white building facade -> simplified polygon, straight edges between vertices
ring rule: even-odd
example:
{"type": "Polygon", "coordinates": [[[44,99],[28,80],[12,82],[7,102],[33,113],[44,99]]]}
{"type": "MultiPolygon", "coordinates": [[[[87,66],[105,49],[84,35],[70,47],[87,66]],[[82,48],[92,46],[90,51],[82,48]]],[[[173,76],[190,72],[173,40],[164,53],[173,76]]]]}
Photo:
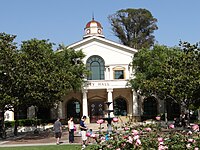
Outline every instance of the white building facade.
{"type": "Polygon", "coordinates": [[[82,50],[86,56],[83,60],[87,68],[91,73],[87,78],[85,82],[84,86],[81,92],[71,93],[64,97],[63,101],[59,107],[59,117],[64,118],[69,118],[69,116],[74,116],[75,119],[77,119],[84,115],[88,117],[91,122],[95,122],[100,118],[102,118],[106,116],[105,109],[114,110],[114,112],[110,114],[113,116],[133,116],[137,121],[140,117],[140,105],[137,98],[136,92],[128,85],[128,81],[132,78],[132,70],[131,63],[135,53],[137,53],[137,50],[109,40],[104,37],[103,33],[103,29],[100,23],[93,19],[86,24],[85,30],[85,34],[82,40],[73,44],[69,45],[68,48],[72,48],[75,50],[82,50]],[[108,108],[106,107],[105,102],[112,102],[108,108]]]}

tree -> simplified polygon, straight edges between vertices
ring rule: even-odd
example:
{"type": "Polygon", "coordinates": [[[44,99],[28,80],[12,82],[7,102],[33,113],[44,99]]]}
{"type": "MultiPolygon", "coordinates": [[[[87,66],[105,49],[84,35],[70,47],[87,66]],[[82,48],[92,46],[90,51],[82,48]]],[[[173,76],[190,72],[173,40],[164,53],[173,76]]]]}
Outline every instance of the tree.
{"type": "MultiPolygon", "coordinates": [[[[0,83],[0,99],[1,97],[0,105],[0,109],[4,112],[9,109],[10,110],[14,110],[15,113],[18,113],[20,109],[24,108],[28,108],[29,106],[52,108],[56,104],[62,101],[62,97],[70,90],[77,90],[81,88],[83,81],[84,74],[87,72],[82,60],[85,55],[81,51],[77,51],[63,47],[61,52],[54,52],[52,48],[53,44],[46,40],[42,40],[32,39],[27,41],[23,41],[21,46],[18,51],[13,41],[15,38],[15,36],[4,34],[0,34],[0,74],[1,78],[0,83]]],[[[17,121],[18,119],[16,115],[15,122],[15,129],[14,133],[17,134],[17,121]]]]}
{"type": "Polygon", "coordinates": [[[155,38],[153,35],[154,30],[158,29],[157,24],[156,26],[157,19],[152,16],[151,12],[145,9],[123,9],[118,11],[114,14],[109,16],[108,18],[111,23],[112,29],[115,35],[120,39],[121,43],[127,46],[137,49],[145,48],[149,48],[154,45],[155,38]]]}
{"type": "Polygon", "coordinates": [[[15,92],[13,88],[16,82],[15,81],[15,75],[17,63],[17,48],[15,42],[14,44],[14,40],[16,36],[7,34],[5,33],[0,33],[0,109],[2,112],[2,116],[1,120],[2,128],[3,133],[2,136],[5,137],[4,115],[4,112],[8,110],[12,110],[14,104],[15,105],[16,105],[18,101],[18,98],[12,94],[15,92]]]}
{"type": "Polygon", "coordinates": [[[24,41],[19,52],[21,59],[21,61],[18,69],[19,71],[20,80],[17,88],[21,103],[24,107],[26,105],[27,107],[32,106],[52,108],[55,104],[61,101],[63,96],[68,93],[66,91],[80,89],[82,85],[83,81],[83,74],[87,71],[83,64],[81,60],[83,59],[84,55],[81,51],[75,51],[71,49],[64,48],[59,52],[54,52],[52,48],[53,43],[49,43],[48,40],[43,40],[31,39],[33,40],[24,41]],[[76,64],[77,59],[81,61],[76,64]]]}
{"type": "Polygon", "coordinates": [[[200,61],[199,57],[200,53],[199,49],[198,44],[192,45],[187,42],[181,42],[180,47],[170,48],[163,46],[156,46],[151,50],[147,49],[143,49],[137,53],[133,59],[133,66],[135,70],[135,78],[130,81],[132,87],[139,91],[143,95],[149,96],[152,95],[156,95],[162,99],[172,98],[174,102],[179,103],[187,109],[194,103],[199,104],[198,100],[199,100],[198,96],[200,83],[200,61]]]}
{"type": "Polygon", "coordinates": [[[165,79],[164,80],[166,85],[168,85],[168,94],[175,99],[180,103],[187,109],[189,109],[192,104],[197,104],[196,106],[200,107],[199,106],[198,97],[200,90],[200,58],[199,60],[200,54],[200,49],[198,43],[193,45],[187,42],[180,42],[180,55],[177,56],[179,57],[171,57],[165,67],[165,70],[167,75],[165,79]]]}

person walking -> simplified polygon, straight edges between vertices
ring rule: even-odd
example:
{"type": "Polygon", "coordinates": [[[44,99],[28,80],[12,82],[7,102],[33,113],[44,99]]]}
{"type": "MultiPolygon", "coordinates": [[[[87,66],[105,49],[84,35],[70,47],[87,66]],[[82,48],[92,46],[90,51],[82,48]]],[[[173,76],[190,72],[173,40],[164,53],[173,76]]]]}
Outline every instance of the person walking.
{"type": "Polygon", "coordinates": [[[74,124],[73,117],[70,117],[69,121],[68,122],[69,136],[69,143],[73,143],[74,141],[74,124]]]}
{"type": "Polygon", "coordinates": [[[83,150],[86,146],[86,143],[87,139],[86,132],[88,129],[85,124],[86,116],[83,116],[81,119],[80,123],[80,127],[82,140],[82,148],[83,150]]]}
{"type": "Polygon", "coordinates": [[[59,145],[60,143],[60,141],[62,133],[62,125],[60,121],[60,118],[59,118],[55,121],[54,125],[54,129],[56,141],[56,144],[59,145]]]}

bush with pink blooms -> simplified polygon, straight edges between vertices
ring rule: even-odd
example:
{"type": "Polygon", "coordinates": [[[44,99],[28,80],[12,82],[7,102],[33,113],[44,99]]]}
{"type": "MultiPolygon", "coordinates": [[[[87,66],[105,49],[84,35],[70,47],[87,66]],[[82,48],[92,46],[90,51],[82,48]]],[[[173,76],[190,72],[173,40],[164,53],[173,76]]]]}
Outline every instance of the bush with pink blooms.
{"type": "Polygon", "coordinates": [[[91,138],[93,138],[96,140],[96,144],[92,145],[93,146],[88,147],[88,149],[97,150],[152,150],[187,150],[200,150],[200,138],[199,127],[198,125],[194,125],[191,129],[192,130],[179,130],[175,129],[173,124],[170,124],[167,129],[162,128],[161,131],[158,127],[157,129],[158,124],[149,124],[144,126],[140,125],[141,126],[136,126],[130,123],[125,124],[122,126],[114,126],[117,123],[113,123],[113,131],[109,134],[102,132],[92,136],[91,138]]]}

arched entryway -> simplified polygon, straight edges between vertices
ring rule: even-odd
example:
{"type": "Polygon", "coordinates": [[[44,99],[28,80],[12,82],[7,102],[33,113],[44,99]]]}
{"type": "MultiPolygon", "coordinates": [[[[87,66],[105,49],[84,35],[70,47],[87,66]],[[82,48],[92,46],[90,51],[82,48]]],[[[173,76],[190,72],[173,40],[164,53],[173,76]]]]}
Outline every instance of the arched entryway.
{"type": "Polygon", "coordinates": [[[157,109],[157,101],[155,97],[149,97],[145,99],[144,98],[143,107],[143,114],[142,118],[145,120],[146,119],[155,119],[155,116],[156,118],[158,112],[157,109]]]}
{"type": "Polygon", "coordinates": [[[76,99],[72,99],[68,101],[66,105],[67,109],[67,118],[72,117],[70,116],[74,117],[74,121],[75,123],[79,123],[81,116],[81,107],[80,102],[76,99]]]}
{"type": "Polygon", "coordinates": [[[114,102],[114,115],[117,116],[126,116],[127,114],[127,103],[125,99],[126,98],[121,97],[119,97],[115,99],[114,102]]]}
{"type": "Polygon", "coordinates": [[[99,100],[97,99],[98,100],[93,100],[89,102],[89,110],[90,122],[92,123],[96,123],[97,120],[103,118],[104,116],[104,107],[105,105],[103,100],[99,100]]]}
{"type": "Polygon", "coordinates": [[[167,116],[168,120],[174,120],[174,118],[179,118],[180,112],[181,112],[181,108],[179,104],[174,102],[172,99],[168,99],[166,100],[166,104],[167,116]]]}

